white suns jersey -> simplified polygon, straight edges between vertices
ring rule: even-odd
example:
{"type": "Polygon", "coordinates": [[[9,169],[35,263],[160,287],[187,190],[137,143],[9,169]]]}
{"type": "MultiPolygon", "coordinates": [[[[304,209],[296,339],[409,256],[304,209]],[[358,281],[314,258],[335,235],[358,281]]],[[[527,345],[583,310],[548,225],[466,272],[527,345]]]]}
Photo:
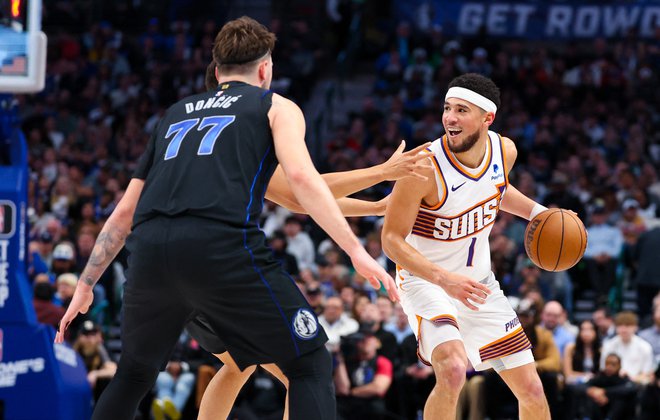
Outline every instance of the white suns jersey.
{"type": "MultiPolygon", "coordinates": [[[[405,240],[432,262],[451,272],[462,274],[479,281],[488,277],[491,271],[491,262],[488,236],[491,230],[508,183],[501,137],[496,133],[489,130],[485,156],[480,166],[476,168],[468,168],[460,163],[448,148],[446,136],[434,141],[427,150],[431,153],[436,175],[439,203],[433,207],[421,206],[411,232],[405,240]]],[[[399,273],[404,277],[409,273],[404,269],[399,273]]]]}

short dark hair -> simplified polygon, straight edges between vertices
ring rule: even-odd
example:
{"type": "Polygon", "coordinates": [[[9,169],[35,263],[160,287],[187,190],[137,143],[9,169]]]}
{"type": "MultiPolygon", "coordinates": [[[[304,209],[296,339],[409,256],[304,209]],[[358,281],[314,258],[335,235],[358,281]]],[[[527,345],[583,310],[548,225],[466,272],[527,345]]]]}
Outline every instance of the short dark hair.
{"type": "Polygon", "coordinates": [[[455,78],[449,83],[448,88],[455,87],[460,87],[468,89],[481,95],[492,101],[499,110],[501,104],[500,97],[500,90],[492,80],[480,74],[474,73],[466,73],[455,78]]]}
{"type": "Polygon", "coordinates": [[[38,300],[45,301],[52,301],[54,294],[54,290],[52,285],[48,282],[34,283],[34,298],[38,300]]]}
{"type": "Polygon", "coordinates": [[[218,87],[218,82],[215,73],[216,65],[214,61],[207,66],[205,77],[205,86],[207,90],[214,90],[218,87]]]}
{"type": "Polygon", "coordinates": [[[243,17],[227,22],[218,33],[215,39],[212,52],[215,64],[222,73],[246,73],[252,70],[256,60],[261,58],[272,51],[277,37],[263,25],[251,18],[244,16],[243,17]]]}

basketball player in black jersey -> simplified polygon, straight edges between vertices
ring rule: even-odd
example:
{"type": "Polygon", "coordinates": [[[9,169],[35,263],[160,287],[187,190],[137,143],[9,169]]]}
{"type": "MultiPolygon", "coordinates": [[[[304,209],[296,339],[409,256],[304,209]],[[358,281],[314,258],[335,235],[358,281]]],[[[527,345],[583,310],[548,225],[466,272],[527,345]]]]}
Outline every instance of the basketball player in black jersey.
{"type": "Polygon", "coordinates": [[[314,168],[304,144],[304,119],[297,105],[266,90],[272,77],[271,53],[275,39],[263,26],[246,17],[227,23],[215,39],[214,58],[222,74],[218,91],[188,97],[169,108],[156,129],[123,199],[103,229],[55,340],[61,343],[64,331],[78,312],[85,312],[92,301],[91,288],[127,239],[133,214],[133,229],[126,245],[131,252],[125,292],[122,355],[117,374],[97,405],[93,418],[132,419],[139,401],[152,386],[159,370],[192,311],[199,311],[221,338],[240,368],[259,363],[276,362],[289,379],[291,418],[334,418],[334,411],[330,359],[323,346],[326,336],[300,292],[271,255],[257,221],[268,182],[279,161],[298,201],[350,256],[354,267],[377,288],[381,281],[393,300],[398,297],[391,278],[364,250],[350,230],[327,187],[314,168]]]}

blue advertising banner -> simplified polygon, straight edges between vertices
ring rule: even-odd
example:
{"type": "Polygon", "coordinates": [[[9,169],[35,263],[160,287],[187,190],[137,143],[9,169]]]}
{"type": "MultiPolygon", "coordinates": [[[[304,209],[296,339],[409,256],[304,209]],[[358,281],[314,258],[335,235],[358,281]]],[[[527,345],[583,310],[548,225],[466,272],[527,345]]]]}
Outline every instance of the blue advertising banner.
{"type": "Polygon", "coordinates": [[[398,15],[424,29],[433,25],[441,25],[443,32],[449,36],[470,36],[478,34],[483,27],[487,35],[498,37],[510,37],[532,39],[574,39],[598,37],[615,38],[625,36],[631,28],[635,29],[641,38],[653,38],[656,28],[660,28],[660,0],[604,1],[526,1],[504,2],[445,0],[399,0],[395,2],[398,15]]]}

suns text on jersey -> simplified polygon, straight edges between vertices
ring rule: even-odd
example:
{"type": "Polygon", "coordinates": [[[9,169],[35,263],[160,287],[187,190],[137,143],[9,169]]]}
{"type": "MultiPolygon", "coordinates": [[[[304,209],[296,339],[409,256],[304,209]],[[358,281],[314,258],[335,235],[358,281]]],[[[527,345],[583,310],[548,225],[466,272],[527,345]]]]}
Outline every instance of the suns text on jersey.
{"type": "Polygon", "coordinates": [[[433,232],[434,239],[442,240],[457,240],[473,234],[480,231],[494,222],[498,212],[501,196],[498,194],[468,210],[457,216],[451,218],[437,217],[435,221],[435,228],[433,232]]]}

